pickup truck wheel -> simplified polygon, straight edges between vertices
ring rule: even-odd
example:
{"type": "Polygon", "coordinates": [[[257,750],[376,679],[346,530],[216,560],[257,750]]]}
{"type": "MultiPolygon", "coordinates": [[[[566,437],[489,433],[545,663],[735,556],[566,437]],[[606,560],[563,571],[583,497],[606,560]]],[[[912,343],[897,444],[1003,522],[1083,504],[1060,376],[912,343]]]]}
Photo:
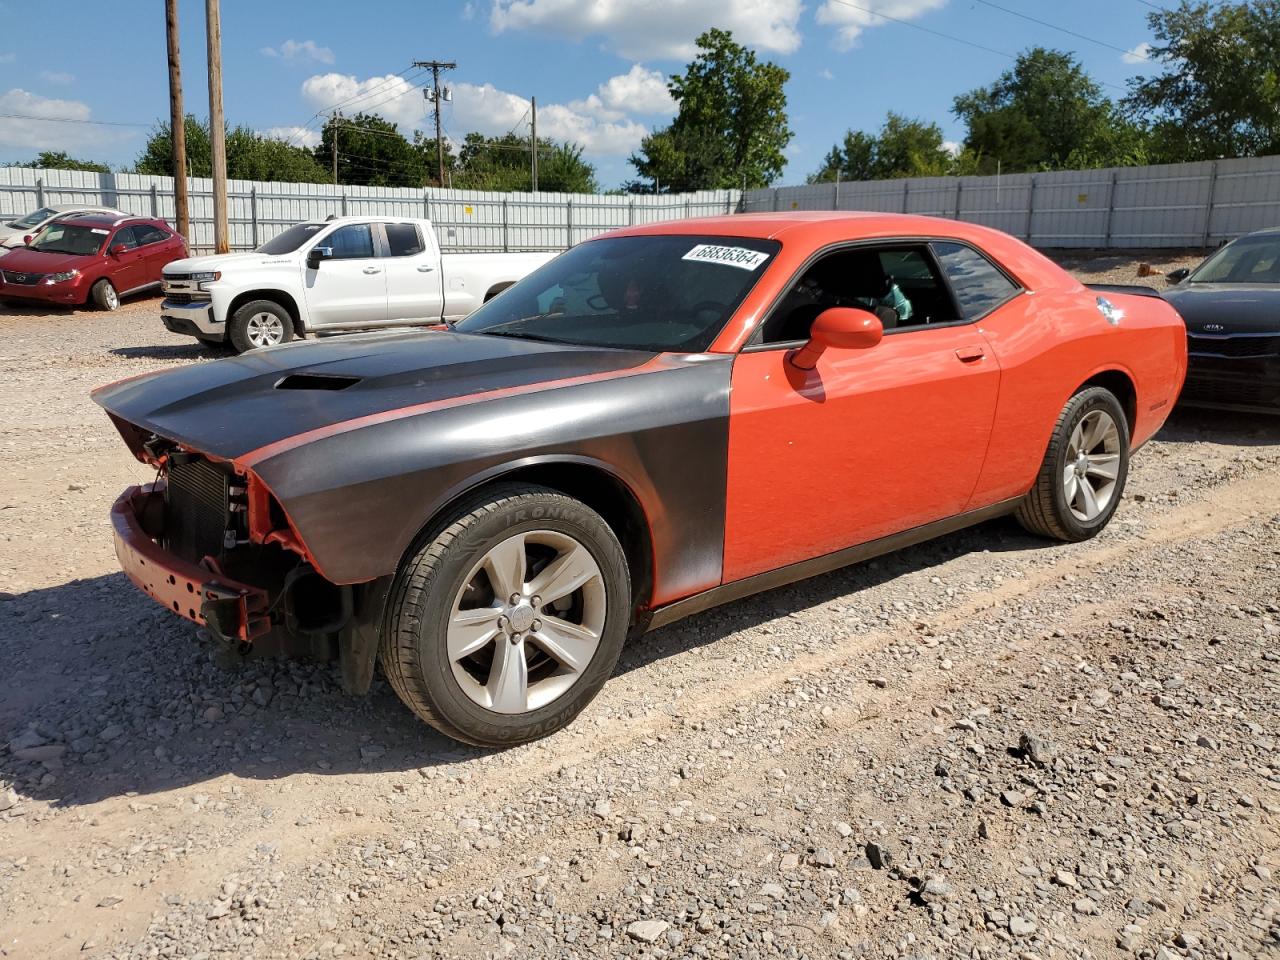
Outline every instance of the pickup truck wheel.
{"type": "Polygon", "coordinates": [[[1016,518],[1030,532],[1067,542],[1077,542],[1093,537],[1105,527],[1118,507],[1126,481],[1130,452],[1130,440],[1125,413],[1116,397],[1103,387],[1086,387],[1073,396],[1059,416],[1035,485],[1017,509],[1016,518]]]}
{"type": "Polygon", "coordinates": [[[244,304],[235,311],[228,326],[228,339],[237,353],[288,342],[292,339],[293,331],[292,319],[286,309],[273,301],[255,300],[244,304]]]}
{"type": "Polygon", "coordinates": [[[600,516],[580,502],[544,487],[512,484],[491,488],[459,509],[406,563],[396,579],[380,653],[383,669],[396,693],[417,716],[454,739],[485,747],[509,746],[545,736],[567,725],[591,701],[613,671],[628,628],[631,589],[625,555],[612,531],[600,516]]]}
{"type": "Polygon", "coordinates": [[[91,289],[90,298],[94,305],[99,309],[107,311],[114,311],[121,305],[118,294],[112,283],[104,278],[96,282],[91,289]]]}

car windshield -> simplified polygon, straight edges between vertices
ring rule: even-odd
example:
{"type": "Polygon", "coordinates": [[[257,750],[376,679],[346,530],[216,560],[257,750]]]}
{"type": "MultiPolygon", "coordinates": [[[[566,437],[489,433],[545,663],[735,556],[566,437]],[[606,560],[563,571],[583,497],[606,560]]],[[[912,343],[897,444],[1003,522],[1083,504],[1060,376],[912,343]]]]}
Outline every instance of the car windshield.
{"type": "Polygon", "coordinates": [[[580,244],[523,279],[455,326],[461,332],[650,351],[699,352],[707,349],[781,247],[777,241],[734,237],[698,236],[642,236],[603,239],[580,244]]]}
{"type": "Polygon", "coordinates": [[[325,223],[303,223],[291,227],[259,247],[256,252],[271,255],[281,255],[293,252],[297,250],[324,227],[325,223]]]}
{"type": "Polygon", "coordinates": [[[80,255],[93,255],[98,253],[109,232],[108,230],[55,222],[42,231],[29,246],[29,249],[41,252],[80,255]]]}
{"type": "Polygon", "coordinates": [[[9,226],[21,229],[24,228],[29,228],[37,226],[54,215],[56,211],[50,208],[40,208],[21,218],[10,222],[9,226]]]}
{"type": "Polygon", "coordinates": [[[1280,233],[1255,237],[1245,237],[1232,242],[1211,256],[1192,273],[1187,280],[1192,283],[1280,284],[1280,233]]]}

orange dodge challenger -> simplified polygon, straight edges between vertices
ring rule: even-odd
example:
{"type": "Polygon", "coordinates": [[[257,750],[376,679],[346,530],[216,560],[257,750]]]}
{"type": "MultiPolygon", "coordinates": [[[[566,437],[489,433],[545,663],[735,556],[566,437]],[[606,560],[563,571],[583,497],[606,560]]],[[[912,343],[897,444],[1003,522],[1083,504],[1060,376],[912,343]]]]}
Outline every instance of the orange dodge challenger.
{"type": "Polygon", "coordinates": [[[301,342],[124,381],[94,392],[136,457],[158,470],[157,482],[125,491],[112,509],[117,553],[128,576],[157,601],[243,651],[338,657],[349,690],[367,691],[377,661],[409,709],[450,736],[482,746],[525,742],[567,725],[607,681],[626,637],[715,605],[1007,513],[1048,538],[1083,541],[1105,527],[1121,500],[1131,454],[1162,426],[1186,372],[1186,328],[1171,306],[1145,288],[1087,288],[1028,246],[993,229],[918,216],[795,212],[688,220],[616,230],[570,249],[450,328],[301,342]]]}

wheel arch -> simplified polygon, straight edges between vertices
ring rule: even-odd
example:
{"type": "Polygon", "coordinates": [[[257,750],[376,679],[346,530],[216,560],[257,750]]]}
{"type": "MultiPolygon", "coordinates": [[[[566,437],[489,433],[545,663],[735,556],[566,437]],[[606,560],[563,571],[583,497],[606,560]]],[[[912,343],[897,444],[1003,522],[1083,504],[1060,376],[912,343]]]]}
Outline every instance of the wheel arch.
{"type": "Polygon", "coordinates": [[[267,288],[243,291],[235,295],[229,303],[226,314],[226,320],[228,324],[237,310],[245,304],[254,300],[266,300],[277,303],[288,312],[293,326],[295,335],[300,338],[306,336],[297,302],[291,294],[278,288],[267,288]]]}
{"type": "Polygon", "coordinates": [[[1107,389],[1116,397],[1125,413],[1130,439],[1134,436],[1137,420],[1137,389],[1132,375],[1127,371],[1114,367],[1097,371],[1081,384],[1072,392],[1072,396],[1089,386],[1097,386],[1107,389]]]}
{"type": "Polygon", "coordinates": [[[514,285],[515,281],[501,281],[490,286],[483,298],[482,302],[486,303],[508,288],[514,285]]]}
{"type": "Polygon", "coordinates": [[[473,500],[486,489],[503,483],[522,482],[543,486],[580,501],[600,515],[614,532],[623,548],[627,560],[632,590],[632,619],[637,622],[643,618],[652,598],[656,563],[648,514],[633,487],[609,465],[596,459],[582,456],[557,455],[525,459],[490,469],[452,488],[412,538],[397,568],[401,567],[464,501],[473,500]]]}

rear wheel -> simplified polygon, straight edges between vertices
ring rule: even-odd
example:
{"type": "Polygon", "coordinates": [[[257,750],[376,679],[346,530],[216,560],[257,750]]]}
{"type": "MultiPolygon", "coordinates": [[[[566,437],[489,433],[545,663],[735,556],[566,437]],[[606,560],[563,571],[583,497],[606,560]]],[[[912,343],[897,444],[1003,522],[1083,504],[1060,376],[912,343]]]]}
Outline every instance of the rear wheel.
{"type": "Polygon", "coordinates": [[[1119,402],[1111,392],[1101,387],[1087,387],[1072,397],[1059,416],[1035,485],[1019,507],[1015,517],[1030,532],[1065,541],[1079,541],[1091,538],[1105,527],[1117,508],[1127,479],[1130,445],[1127,420],[1119,402]]]}
{"type": "Polygon", "coordinates": [[[508,746],[545,736],[565,726],[590,702],[613,671],[628,628],[630,593],[625,554],[609,526],[584,504],[543,487],[505,484],[466,506],[408,561],[398,576],[381,649],[382,666],[395,692],[416,715],[451,737],[480,746],[508,746]]]}
{"type": "Polygon", "coordinates": [[[228,325],[228,339],[237,353],[289,342],[293,335],[292,318],[284,307],[272,301],[259,300],[246,303],[235,311],[228,325]]]}
{"type": "Polygon", "coordinates": [[[119,295],[110,280],[104,278],[96,282],[91,289],[90,298],[94,305],[99,309],[107,311],[115,311],[120,305],[119,295]]]}

